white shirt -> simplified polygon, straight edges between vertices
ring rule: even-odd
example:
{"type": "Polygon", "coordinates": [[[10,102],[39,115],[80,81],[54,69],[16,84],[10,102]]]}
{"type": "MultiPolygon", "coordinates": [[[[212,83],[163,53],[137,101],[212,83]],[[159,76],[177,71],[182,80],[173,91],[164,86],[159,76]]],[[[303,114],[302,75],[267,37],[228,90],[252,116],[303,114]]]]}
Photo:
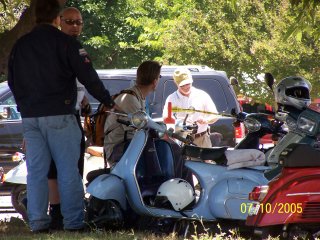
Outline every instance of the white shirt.
{"type": "MultiPolygon", "coordinates": [[[[183,96],[178,90],[168,96],[165,103],[162,116],[165,118],[167,117],[167,110],[168,102],[172,102],[172,108],[176,107],[181,108],[188,109],[192,107],[197,110],[207,111],[217,113],[216,107],[211,98],[209,94],[202,90],[192,87],[191,92],[189,96],[183,96]]],[[[189,115],[187,121],[190,123],[196,122],[198,119],[202,119],[209,120],[213,119],[215,116],[211,114],[197,113],[198,112],[192,113],[178,112],[173,114],[179,119],[184,119],[187,113],[189,115]]],[[[200,133],[206,131],[208,127],[208,124],[201,124],[197,123],[198,127],[197,133],[200,133]]]]}
{"type": "Polygon", "coordinates": [[[82,84],[77,80],[76,79],[77,89],[77,98],[76,107],[75,105],[76,110],[80,110],[81,106],[81,103],[84,97],[85,93],[85,88],[83,84],[82,84]]]}

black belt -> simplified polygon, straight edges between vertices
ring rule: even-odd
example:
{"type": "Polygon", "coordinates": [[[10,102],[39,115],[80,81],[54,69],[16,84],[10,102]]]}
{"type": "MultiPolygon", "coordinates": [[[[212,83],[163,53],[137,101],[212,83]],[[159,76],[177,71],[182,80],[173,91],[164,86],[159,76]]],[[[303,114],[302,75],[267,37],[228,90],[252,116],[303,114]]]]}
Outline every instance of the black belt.
{"type": "Polygon", "coordinates": [[[195,139],[200,137],[206,134],[207,132],[208,134],[208,130],[200,133],[193,134],[192,137],[195,139]]]}

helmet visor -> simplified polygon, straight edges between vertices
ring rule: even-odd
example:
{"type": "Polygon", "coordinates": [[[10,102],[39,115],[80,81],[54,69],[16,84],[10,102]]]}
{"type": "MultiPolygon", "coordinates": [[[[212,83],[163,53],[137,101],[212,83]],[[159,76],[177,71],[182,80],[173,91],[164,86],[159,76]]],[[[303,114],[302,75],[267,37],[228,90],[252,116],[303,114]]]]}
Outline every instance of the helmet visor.
{"type": "Polygon", "coordinates": [[[288,96],[301,99],[310,99],[310,96],[309,89],[299,86],[301,87],[295,87],[287,89],[286,90],[285,92],[287,96],[288,96]]]}

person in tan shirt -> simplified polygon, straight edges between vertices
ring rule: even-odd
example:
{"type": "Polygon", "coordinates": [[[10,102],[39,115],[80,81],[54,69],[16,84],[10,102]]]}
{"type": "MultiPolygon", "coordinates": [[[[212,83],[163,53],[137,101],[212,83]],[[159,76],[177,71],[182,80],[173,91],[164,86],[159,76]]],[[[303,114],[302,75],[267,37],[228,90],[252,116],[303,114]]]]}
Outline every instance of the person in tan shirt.
{"type": "MultiPolygon", "coordinates": [[[[158,62],[154,61],[145,61],[138,66],[137,72],[137,76],[135,86],[128,89],[134,92],[133,94],[125,93],[120,95],[114,100],[117,105],[126,113],[133,113],[139,111],[146,111],[146,105],[145,100],[147,95],[153,91],[154,91],[157,86],[158,81],[161,76],[160,75],[161,66],[158,62]]],[[[132,138],[134,134],[134,128],[126,126],[117,122],[118,116],[111,114],[107,119],[105,123],[105,130],[104,147],[105,157],[110,166],[114,166],[119,159],[113,157],[113,152],[115,145],[116,145],[132,138]]],[[[117,153],[117,155],[121,155],[121,153],[117,153]]]]}

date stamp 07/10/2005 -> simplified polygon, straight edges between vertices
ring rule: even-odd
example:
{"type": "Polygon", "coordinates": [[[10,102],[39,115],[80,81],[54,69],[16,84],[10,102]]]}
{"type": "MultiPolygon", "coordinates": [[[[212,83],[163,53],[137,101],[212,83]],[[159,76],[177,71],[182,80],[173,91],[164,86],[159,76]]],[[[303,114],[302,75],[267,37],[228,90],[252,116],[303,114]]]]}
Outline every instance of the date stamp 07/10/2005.
{"type": "Polygon", "coordinates": [[[299,214],[303,212],[302,203],[272,203],[274,204],[268,203],[259,203],[258,205],[254,203],[241,203],[240,208],[240,212],[244,214],[248,213],[255,212],[257,213],[258,209],[262,214],[294,214],[298,213],[299,214]]]}

